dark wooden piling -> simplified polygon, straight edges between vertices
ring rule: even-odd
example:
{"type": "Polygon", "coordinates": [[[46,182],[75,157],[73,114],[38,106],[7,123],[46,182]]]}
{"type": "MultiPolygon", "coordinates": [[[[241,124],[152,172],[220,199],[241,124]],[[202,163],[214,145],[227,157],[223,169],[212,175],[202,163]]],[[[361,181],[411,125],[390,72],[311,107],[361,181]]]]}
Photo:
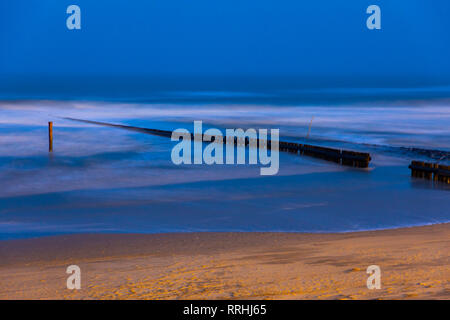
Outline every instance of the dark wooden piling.
{"type": "Polygon", "coordinates": [[[428,180],[431,180],[433,177],[434,168],[434,164],[430,163],[424,163],[424,167],[428,169],[425,173],[424,171],[424,178],[428,180]]]}
{"type": "Polygon", "coordinates": [[[450,166],[448,165],[438,165],[436,169],[435,175],[437,176],[437,181],[443,182],[449,184],[450,184],[450,166]]]}
{"type": "Polygon", "coordinates": [[[341,161],[342,165],[355,166],[353,167],[367,168],[371,159],[370,155],[369,153],[365,153],[352,151],[342,150],[341,155],[341,161]]]}
{"type": "Polygon", "coordinates": [[[325,147],[309,145],[307,145],[306,144],[302,146],[302,154],[307,155],[325,160],[330,161],[337,163],[341,163],[341,156],[342,152],[340,149],[336,149],[325,147]]]}
{"type": "Polygon", "coordinates": [[[293,153],[298,153],[299,148],[299,144],[291,142],[287,142],[281,141],[279,143],[279,150],[281,151],[293,153]]]}
{"type": "Polygon", "coordinates": [[[450,166],[446,165],[442,165],[434,163],[429,163],[421,161],[412,161],[409,167],[411,170],[411,177],[432,180],[436,182],[450,183],[450,166]]]}
{"type": "Polygon", "coordinates": [[[53,152],[53,122],[48,122],[48,130],[49,146],[49,152],[53,152]]]}
{"type": "Polygon", "coordinates": [[[419,178],[419,170],[417,170],[421,167],[423,167],[423,163],[425,162],[416,161],[412,161],[409,167],[411,170],[411,177],[419,178]]]}
{"type": "MultiPolygon", "coordinates": [[[[439,174],[434,174],[433,177],[433,181],[439,181],[439,174]]],[[[435,171],[439,170],[439,164],[435,164],[437,163],[433,164],[433,169],[434,167],[435,171]]]]}

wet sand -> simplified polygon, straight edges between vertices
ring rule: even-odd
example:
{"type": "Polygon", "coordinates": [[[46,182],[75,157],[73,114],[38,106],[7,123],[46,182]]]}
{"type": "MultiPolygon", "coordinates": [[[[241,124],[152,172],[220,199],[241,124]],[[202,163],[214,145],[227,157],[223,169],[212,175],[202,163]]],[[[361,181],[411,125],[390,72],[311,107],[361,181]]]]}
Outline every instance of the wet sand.
{"type": "Polygon", "coordinates": [[[20,240],[0,241],[0,299],[7,299],[450,299],[450,223],[431,226],[340,234],[256,233],[186,233],[164,234],[83,234],[20,240]],[[81,290],[67,290],[66,285],[66,268],[74,263],[81,268],[81,290]],[[366,283],[367,279],[366,268],[374,264],[381,267],[381,290],[368,290],[366,283]]]}

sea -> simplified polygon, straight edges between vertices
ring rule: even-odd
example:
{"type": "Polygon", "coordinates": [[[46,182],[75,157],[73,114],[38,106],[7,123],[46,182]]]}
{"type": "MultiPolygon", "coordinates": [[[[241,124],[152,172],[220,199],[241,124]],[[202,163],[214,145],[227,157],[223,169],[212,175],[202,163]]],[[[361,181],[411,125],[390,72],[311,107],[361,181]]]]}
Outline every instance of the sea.
{"type": "Polygon", "coordinates": [[[450,222],[450,186],[445,184],[411,177],[409,166],[412,159],[450,165],[450,99],[425,97],[361,99],[278,100],[247,92],[171,92],[170,98],[148,99],[48,99],[5,99],[0,101],[0,240],[78,233],[143,233],[248,231],[257,232],[348,232],[418,226],[450,222]],[[280,152],[278,174],[264,177],[260,173],[261,164],[174,164],[171,159],[171,152],[176,143],[167,138],[122,129],[72,121],[66,118],[73,118],[139,127],[166,130],[186,129],[192,132],[194,121],[202,121],[204,128],[231,129],[279,129],[281,140],[371,153],[372,160],[366,169],[341,166],[332,162],[300,155],[280,152]],[[48,151],[48,121],[53,121],[53,153],[48,151]]]}

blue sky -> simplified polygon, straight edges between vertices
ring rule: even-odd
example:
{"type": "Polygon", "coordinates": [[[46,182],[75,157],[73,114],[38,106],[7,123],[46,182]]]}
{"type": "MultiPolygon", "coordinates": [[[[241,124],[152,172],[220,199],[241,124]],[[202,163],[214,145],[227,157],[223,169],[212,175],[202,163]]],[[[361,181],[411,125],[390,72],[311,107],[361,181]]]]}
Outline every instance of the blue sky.
{"type": "Polygon", "coordinates": [[[344,1],[328,0],[307,1],[293,0],[153,0],[146,1],[104,0],[15,0],[0,2],[0,92],[37,92],[41,88],[60,90],[85,87],[95,91],[96,86],[137,87],[146,90],[164,83],[168,86],[175,83],[176,90],[190,89],[203,90],[221,89],[224,82],[236,90],[277,86],[291,89],[335,87],[387,87],[450,86],[450,2],[445,0],[421,1],[348,0],[344,1]],[[80,5],[82,12],[82,30],[69,31],[66,27],[66,7],[71,4],[80,5]],[[366,8],[373,3],[379,5],[382,13],[382,30],[371,30],[366,29],[366,8]]]}

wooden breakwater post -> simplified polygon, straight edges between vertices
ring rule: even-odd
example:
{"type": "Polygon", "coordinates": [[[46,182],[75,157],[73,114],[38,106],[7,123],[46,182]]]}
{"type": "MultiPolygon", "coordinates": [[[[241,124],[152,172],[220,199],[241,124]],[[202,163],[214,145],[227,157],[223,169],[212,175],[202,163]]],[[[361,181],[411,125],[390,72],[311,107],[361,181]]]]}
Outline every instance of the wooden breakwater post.
{"type": "Polygon", "coordinates": [[[450,166],[448,165],[437,165],[437,170],[434,176],[434,180],[436,181],[443,182],[449,184],[450,184],[450,166]]]}
{"type": "Polygon", "coordinates": [[[409,167],[411,170],[411,176],[415,178],[421,178],[445,183],[450,184],[450,166],[446,165],[442,165],[434,163],[429,163],[421,161],[412,161],[409,167]]]}
{"type": "Polygon", "coordinates": [[[53,122],[48,122],[48,130],[49,146],[49,152],[53,152],[53,122]]]}

